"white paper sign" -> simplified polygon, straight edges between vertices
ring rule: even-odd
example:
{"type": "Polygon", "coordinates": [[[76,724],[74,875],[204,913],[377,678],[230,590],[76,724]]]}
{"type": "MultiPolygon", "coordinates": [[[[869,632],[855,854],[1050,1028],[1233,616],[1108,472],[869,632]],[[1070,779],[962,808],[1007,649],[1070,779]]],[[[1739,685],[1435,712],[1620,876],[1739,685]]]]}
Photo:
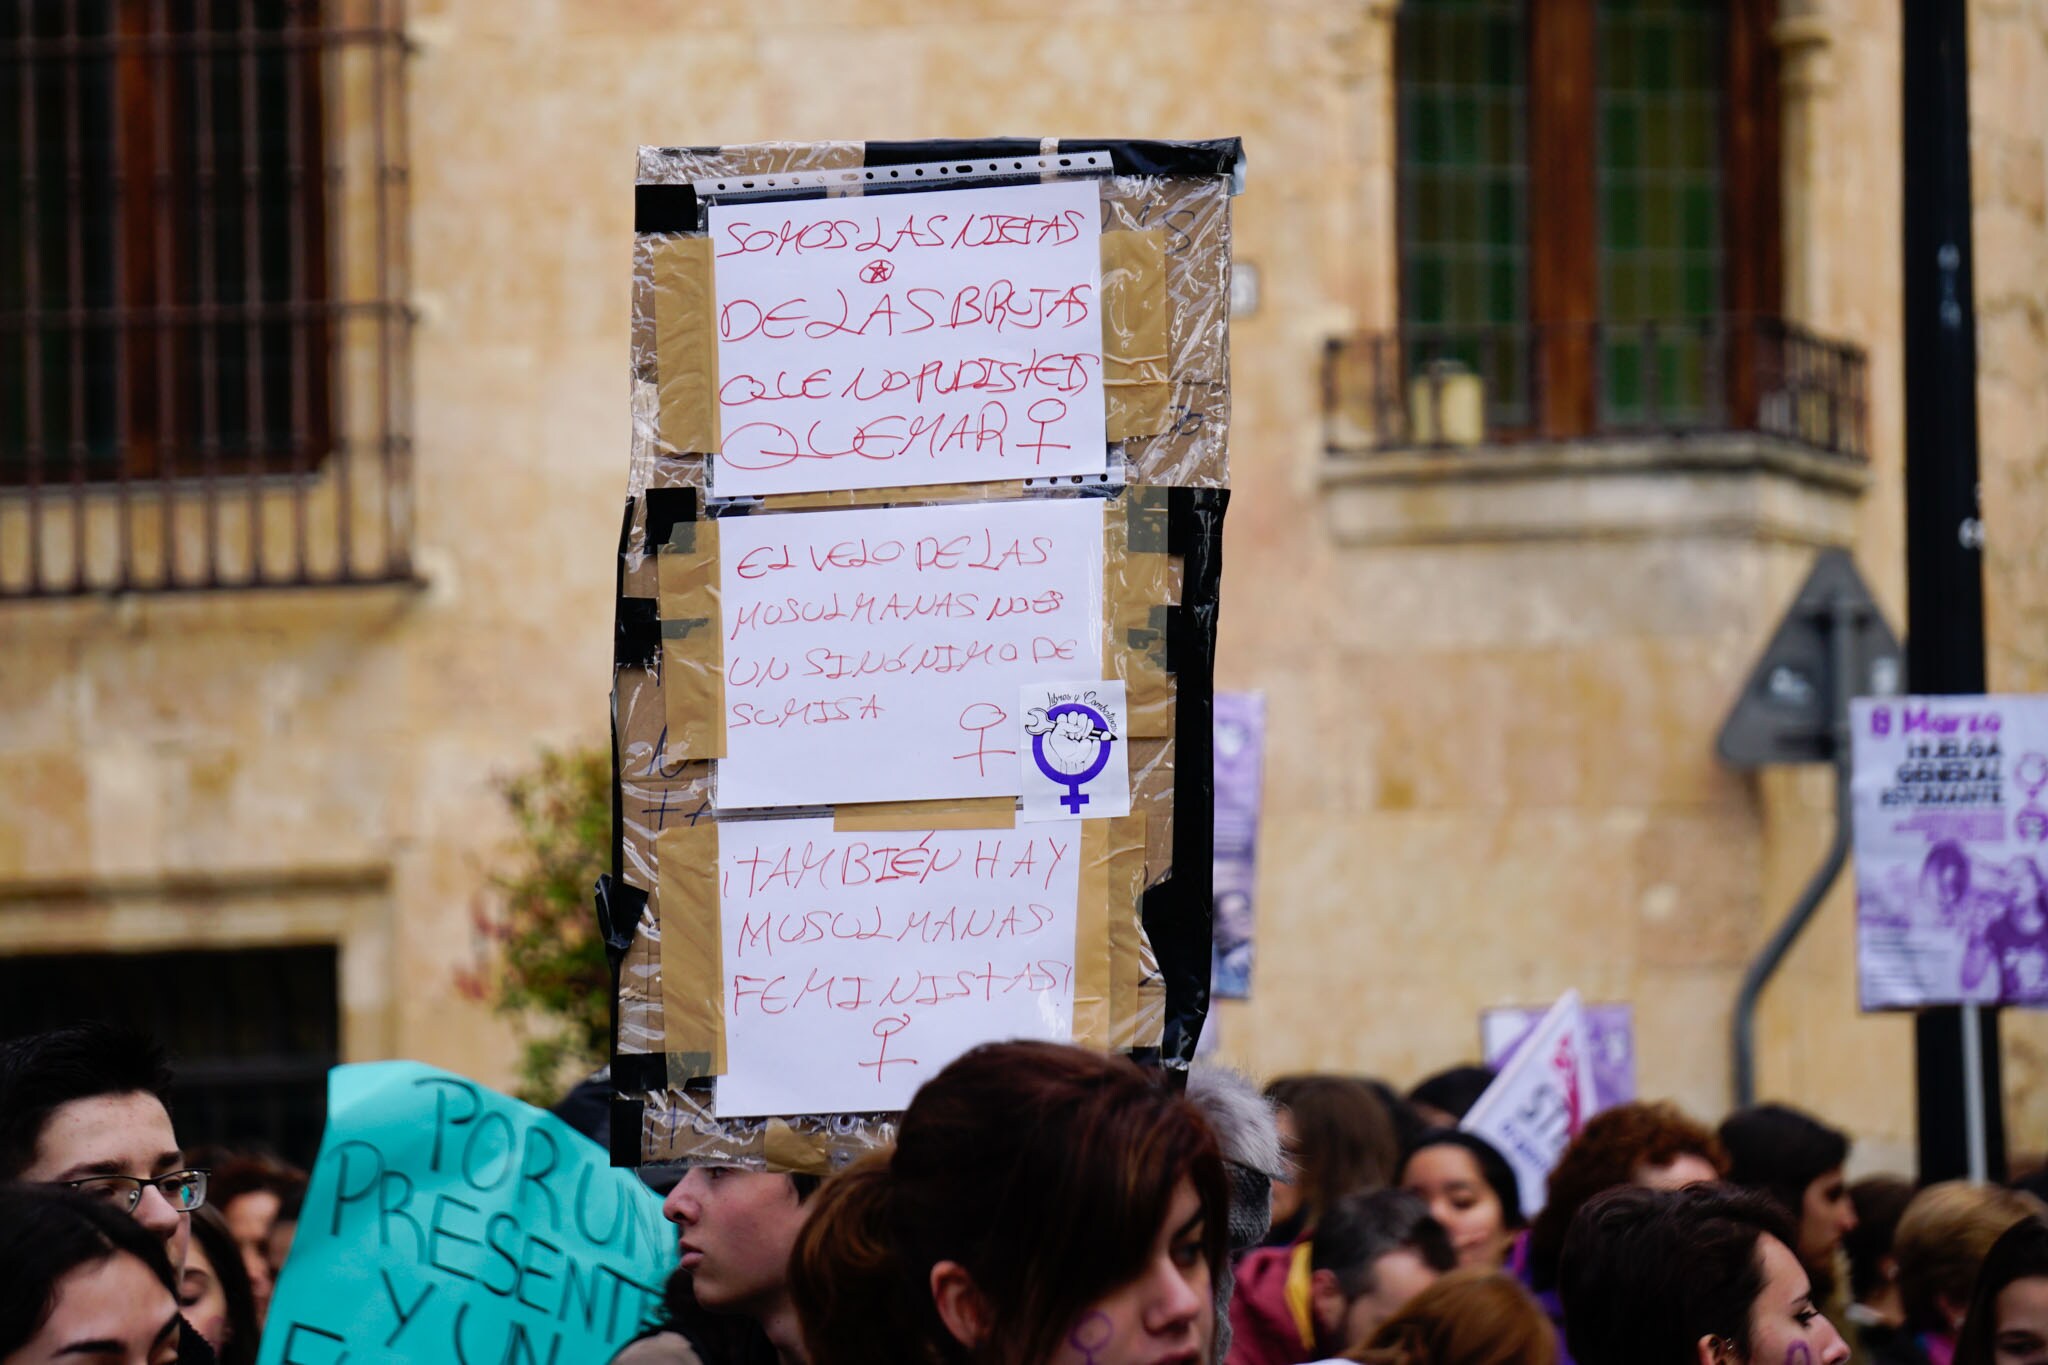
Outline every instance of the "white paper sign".
{"type": "Polygon", "coordinates": [[[1124,682],[1096,681],[1027,684],[1021,691],[1017,734],[1022,786],[1020,819],[1029,821],[1105,818],[1130,814],[1130,803],[1124,682]]]}
{"type": "Polygon", "coordinates": [[[1524,1215],[1533,1217],[1545,1204],[1548,1176],[1567,1146],[1596,1111],[1592,1058],[1579,993],[1572,989],[1556,1002],[1459,1125],[1493,1144],[1516,1172],[1524,1215]]]}
{"type": "Polygon", "coordinates": [[[720,1117],[895,1110],[904,1107],[917,1087],[963,1051],[983,1042],[1020,1038],[1071,1041],[1079,867],[1079,825],[1068,823],[1013,830],[841,834],[825,819],[726,821],[718,824],[726,1073],[715,1082],[715,1110],[720,1117]]]}
{"type": "Polygon", "coordinates": [[[1852,709],[1854,846],[1858,902],[1858,954],[1861,1003],[1868,1010],[1969,1002],[2048,1006],[2048,697],[1987,695],[1880,698],[1856,701],[1852,709]]]}
{"type": "Polygon", "coordinates": [[[718,497],[1102,473],[1106,460],[1100,304],[1099,191],[1091,181],[789,202],[714,204],[708,209],[717,301],[720,446],[713,462],[712,490],[718,497]]]}
{"type": "Polygon", "coordinates": [[[1103,502],[1085,498],[727,517],[719,522],[728,754],[718,765],[716,801],[720,809],[1016,795],[1020,792],[1015,715],[1019,689],[1027,680],[1101,675],[1103,502]]]}

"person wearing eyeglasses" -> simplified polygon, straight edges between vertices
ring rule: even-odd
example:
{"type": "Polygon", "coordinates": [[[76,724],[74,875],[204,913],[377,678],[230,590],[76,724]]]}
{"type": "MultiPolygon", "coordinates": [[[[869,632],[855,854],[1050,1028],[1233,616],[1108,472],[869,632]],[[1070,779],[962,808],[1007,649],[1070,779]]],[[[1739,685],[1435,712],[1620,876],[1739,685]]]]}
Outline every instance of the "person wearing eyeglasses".
{"type": "MultiPolygon", "coordinates": [[[[171,1079],[163,1050],[147,1036],[105,1024],[91,1023],[56,1029],[0,1044],[0,1180],[67,1188],[128,1215],[162,1242],[175,1278],[183,1272],[191,1236],[189,1214],[205,1203],[207,1172],[188,1167],[164,1101],[171,1079]]],[[[212,1361],[203,1339],[184,1328],[177,1358],[182,1362],[212,1361]]]]}

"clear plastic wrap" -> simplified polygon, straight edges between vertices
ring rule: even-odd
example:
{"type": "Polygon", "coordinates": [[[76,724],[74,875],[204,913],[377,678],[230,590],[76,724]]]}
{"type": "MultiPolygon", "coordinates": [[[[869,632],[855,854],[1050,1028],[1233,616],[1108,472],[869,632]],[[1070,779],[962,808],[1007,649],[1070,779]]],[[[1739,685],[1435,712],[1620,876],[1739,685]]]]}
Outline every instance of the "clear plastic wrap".
{"type": "MultiPolygon", "coordinates": [[[[1005,499],[1096,498],[1105,500],[1102,613],[1104,674],[1127,685],[1132,814],[1103,822],[1095,845],[1106,869],[1107,903],[1096,906],[1107,978],[1090,987],[1108,1007],[1101,1045],[1156,1055],[1171,1033],[1168,976],[1144,924],[1149,891],[1202,887],[1199,906],[1181,894],[1174,914],[1197,917],[1205,935],[1207,868],[1175,879],[1176,729],[1185,719],[1172,643],[1184,576],[1169,488],[1219,490],[1227,487],[1230,180],[1226,175],[1095,174],[1102,207],[1104,353],[1111,405],[1110,479],[966,484],[717,500],[705,448],[716,444],[716,363],[704,327],[712,289],[701,199],[668,199],[699,208],[636,233],[633,253],[631,514],[622,543],[621,597],[659,602],[660,647],[654,659],[617,668],[615,698],[619,769],[618,876],[649,898],[619,972],[617,1056],[645,1063],[622,1070],[619,1123],[638,1123],[637,1160],[827,1172],[892,1139],[894,1114],[817,1114],[768,1119],[716,1117],[709,1075],[722,1054],[704,1051],[702,1009],[677,1033],[664,1026],[661,849],[666,831],[717,821],[713,800],[723,741],[725,658],[718,648],[717,523],[728,515],[818,507],[914,507],[1005,499]],[[649,536],[646,494],[689,490],[688,518],[649,536]]],[[[861,167],[864,143],[784,143],[715,148],[642,148],[639,184],[680,189],[706,180],[861,167]]],[[[670,952],[703,939],[704,882],[670,845],[668,855],[690,898],[689,918],[670,952]]],[[[702,991],[701,964],[689,957],[691,991],[702,991]]],[[[893,144],[894,165],[916,146],[893,144]]],[[[1204,630],[1213,649],[1213,598],[1204,630]]]]}

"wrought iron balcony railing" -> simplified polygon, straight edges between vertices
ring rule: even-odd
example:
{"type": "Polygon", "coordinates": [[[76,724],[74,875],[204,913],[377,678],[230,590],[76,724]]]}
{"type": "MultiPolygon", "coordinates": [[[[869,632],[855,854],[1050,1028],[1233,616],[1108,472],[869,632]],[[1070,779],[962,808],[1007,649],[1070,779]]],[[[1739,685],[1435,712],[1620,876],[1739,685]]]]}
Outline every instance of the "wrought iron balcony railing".
{"type": "Polygon", "coordinates": [[[404,0],[39,0],[0,7],[0,600],[104,594],[413,582],[404,0]]]}
{"type": "Polygon", "coordinates": [[[1827,339],[1778,318],[1723,317],[1700,320],[1470,327],[1412,327],[1332,338],[1326,345],[1323,379],[1325,447],[1332,457],[1515,443],[1659,438],[1746,432],[1787,440],[1831,456],[1861,461],[1867,454],[1866,360],[1860,347],[1827,339]]]}

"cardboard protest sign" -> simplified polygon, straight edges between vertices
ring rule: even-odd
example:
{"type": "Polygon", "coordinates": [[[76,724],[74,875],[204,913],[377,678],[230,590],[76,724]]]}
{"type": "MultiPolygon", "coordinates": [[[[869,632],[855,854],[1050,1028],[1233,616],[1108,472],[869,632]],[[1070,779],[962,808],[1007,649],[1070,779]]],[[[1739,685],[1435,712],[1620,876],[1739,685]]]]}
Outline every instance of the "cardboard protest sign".
{"type": "Polygon", "coordinates": [[[902,1109],[920,1083],[974,1044],[1010,1038],[1072,1039],[1081,840],[1077,823],[1037,825],[1028,830],[931,830],[886,834],[841,833],[825,819],[720,822],[718,832],[727,1070],[716,1085],[716,1113],[722,1117],[902,1109]]]}
{"type": "Polygon", "coordinates": [[[1859,699],[1852,708],[1854,849],[1857,880],[1859,982],[1863,1008],[1870,1010],[1968,1002],[2048,1006],[2048,697],[1990,696],[1859,699]]]}
{"type": "Polygon", "coordinates": [[[890,1141],[890,1114],[954,1054],[988,1037],[1064,1038],[1177,1067],[1191,1060],[1209,1003],[1213,679],[1228,476],[1230,201],[1243,182],[1240,142],[864,141],[641,148],[635,188],[631,349],[633,419],[613,630],[617,835],[597,905],[617,970],[614,1160],[829,1169],[890,1141]],[[1094,707],[1083,734],[1065,705],[1094,707]]]}
{"type": "Polygon", "coordinates": [[[675,1241],[655,1194],[630,1173],[609,1168],[606,1152],[552,1116],[444,1071],[412,1061],[337,1066],[330,1074],[327,1130],[309,1185],[294,1246],[268,1314],[259,1365],[338,1365],[342,1362],[567,1362],[604,1360],[635,1333],[656,1306],[675,1257],[675,1241]]]}
{"type": "Polygon", "coordinates": [[[1122,681],[1027,684],[1020,693],[1016,739],[1023,787],[1018,819],[1026,821],[1109,818],[1130,814],[1126,691],[1122,681]]]}
{"type": "Polygon", "coordinates": [[[1106,461],[1098,191],[1091,182],[1071,181],[856,198],[714,204],[709,211],[717,309],[718,415],[722,436],[710,476],[718,497],[1000,480],[1103,472],[1106,461]]]}
{"type": "Polygon", "coordinates": [[[1572,990],[1555,1003],[1459,1125],[1494,1144],[1516,1173],[1524,1213],[1532,1217],[1545,1203],[1548,1175],[1567,1145],[1595,1112],[1595,1083],[1584,1015],[1578,991],[1572,990]]]}
{"type": "Polygon", "coordinates": [[[1215,798],[1213,872],[1214,943],[1212,992],[1220,998],[1247,999],[1253,959],[1255,852],[1261,807],[1265,702],[1263,694],[1219,691],[1215,698],[1215,798]]]}
{"type": "Polygon", "coordinates": [[[720,522],[727,752],[717,774],[719,809],[1017,795],[1020,787],[1014,717],[1020,685],[1049,675],[1099,678],[1102,673],[1102,503],[1092,498],[727,517],[720,522]]]}

